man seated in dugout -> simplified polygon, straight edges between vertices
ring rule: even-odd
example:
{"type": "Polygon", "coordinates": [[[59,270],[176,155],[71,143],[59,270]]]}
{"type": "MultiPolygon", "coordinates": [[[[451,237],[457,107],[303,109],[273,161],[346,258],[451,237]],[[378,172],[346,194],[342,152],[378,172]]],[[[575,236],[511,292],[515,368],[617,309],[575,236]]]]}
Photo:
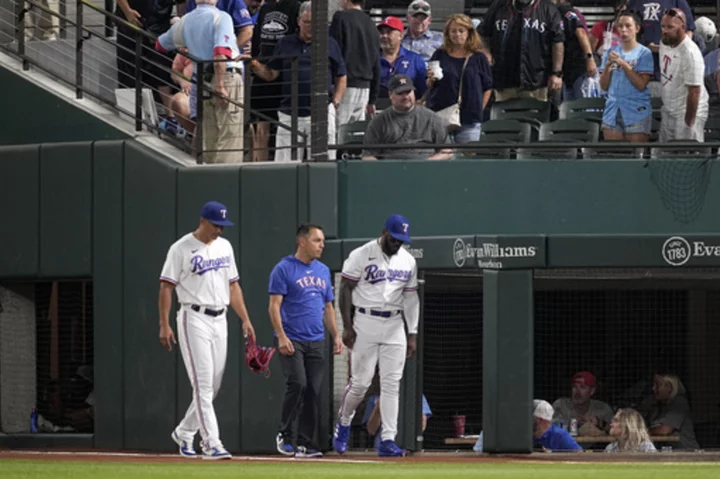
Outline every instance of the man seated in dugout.
{"type": "MultiPolygon", "coordinates": [[[[545,452],[567,452],[582,451],[582,448],[569,433],[568,431],[552,423],[554,412],[553,408],[547,401],[536,399],[533,402],[533,448],[540,449],[545,452]]],[[[484,433],[481,432],[477,441],[473,448],[474,452],[484,452],[484,433]]]]}
{"type": "Polygon", "coordinates": [[[563,428],[570,430],[570,424],[573,419],[577,420],[578,434],[582,436],[598,436],[607,435],[613,416],[613,409],[606,403],[592,398],[597,390],[596,378],[591,372],[583,371],[573,375],[571,397],[558,398],[553,404],[554,413],[553,422],[563,428]]]}

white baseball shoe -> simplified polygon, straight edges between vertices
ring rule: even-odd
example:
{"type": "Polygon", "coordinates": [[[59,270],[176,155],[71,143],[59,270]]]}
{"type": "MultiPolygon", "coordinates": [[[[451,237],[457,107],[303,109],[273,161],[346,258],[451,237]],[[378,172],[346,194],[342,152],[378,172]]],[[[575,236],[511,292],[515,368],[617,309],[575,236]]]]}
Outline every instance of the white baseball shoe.
{"type": "Polygon", "coordinates": [[[222,446],[218,446],[216,447],[210,448],[203,451],[203,460],[227,460],[232,459],[231,454],[222,446]]]}
{"type": "Polygon", "coordinates": [[[171,435],[172,440],[178,445],[179,449],[179,454],[184,457],[189,458],[196,458],[197,454],[193,447],[192,443],[188,443],[188,442],[180,438],[175,429],[171,435]]]}

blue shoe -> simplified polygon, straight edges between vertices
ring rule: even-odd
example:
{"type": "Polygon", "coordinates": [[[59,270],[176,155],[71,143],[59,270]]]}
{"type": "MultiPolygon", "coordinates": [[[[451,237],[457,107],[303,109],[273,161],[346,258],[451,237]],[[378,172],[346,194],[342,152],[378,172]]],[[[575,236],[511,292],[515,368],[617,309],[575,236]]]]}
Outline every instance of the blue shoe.
{"type": "Polygon", "coordinates": [[[349,438],[350,430],[350,426],[343,426],[337,421],[333,438],[333,448],[338,454],[342,454],[346,452],[348,447],[349,438]]]}
{"type": "Polygon", "coordinates": [[[295,456],[295,450],[291,444],[285,442],[285,439],[282,433],[278,433],[276,440],[276,444],[278,452],[283,455],[288,456],[295,456]]]}
{"type": "Polygon", "coordinates": [[[221,446],[217,446],[206,450],[204,450],[203,459],[208,460],[219,460],[232,459],[231,455],[225,448],[221,446]]]}
{"type": "Polygon", "coordinates": [[[384,440],[386,441],[381,441],[380,446],[378,449],[378,455],[382,457],[402,457],[407,455],[408,451],[400,448],[393,440],[384,440]]]}
{"type": "Polygon", "coordinates": [[[317,449],[312,447],[298,446],[297,448],[297,452],[295,453],[295,457],[300,458],[318,458],[323,456],[323,453],[317,449]]]}
{"type": "Polygon", "coordinates": [[[382,442],[382,426],[380,426],[376,432],[374,442],[374,446],[376,450],[379,450],[381,442],[382,442]]]}
{"type": "Polygon", "coordinates": [[[184,457],[189,458],[193,458],[197,457],[197,454],[193,447],[191,443],[190,444],[186,441],[181,439],[175,430],[171,435],[172,440],[178,445],[179,449],[179,454],[184,457]]]}

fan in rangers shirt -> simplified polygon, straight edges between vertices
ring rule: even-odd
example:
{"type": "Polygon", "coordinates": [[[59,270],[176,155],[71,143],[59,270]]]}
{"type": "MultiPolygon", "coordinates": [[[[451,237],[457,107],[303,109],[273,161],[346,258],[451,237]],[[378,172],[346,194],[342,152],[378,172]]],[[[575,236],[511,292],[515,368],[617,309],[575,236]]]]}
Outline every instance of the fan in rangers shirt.
{"type": "Polygon", "coordinates": [[[333,440],[333,448],[341,454],[347,451],[351,421],[372,380],[376,367],[379,363],[381,392],[382,440],[377,450],[380,456],[403,456],[408,453],[395,443],[399,404],[399,387],[406,359],[415,352],[419,313],[417,267],[415,259],[402,247],[403,243],[411,243],[409,221],[401,215],[395,214],[387,218],[381,237],[373,240],[352,251],[344,263],[340,288],[340,308],[344,326],[343,342],[351,351],[351,378],[345,391],[333,440]],[[404,318],[407,325],[406,337],[404,318]]]}

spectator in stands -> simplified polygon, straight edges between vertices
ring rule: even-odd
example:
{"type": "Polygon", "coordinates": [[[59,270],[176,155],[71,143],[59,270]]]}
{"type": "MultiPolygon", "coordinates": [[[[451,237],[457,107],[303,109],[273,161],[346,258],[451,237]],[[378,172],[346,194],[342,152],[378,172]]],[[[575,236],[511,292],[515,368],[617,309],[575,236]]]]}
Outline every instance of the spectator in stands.
{"type": "MultiPolygon", "coordinates": [[[[238,48],[241,53],[246,53],[250,51],[247,48],[253,35],[253,23],[250,11],[243,0],[218,0],[216,7],[221,11],[228,13],[232,17],[234,30],[237,40],[238,48]]],[[[186,14],[196,9],[196,0],[187,0],[186,14]]]]}
{"type": "Polygon", "coordinates": [[[698,46],[686,35],[686,19],[682,10],[675,8],[666,11],[662,18],[662,41],[660,47],[660,60],[662,64],[662,87],[661,91],[663,103],[661,125],[659,138],[661,142],[677,140],[689,140],[704,141],[704,125],[708,116],[708,94],[704,85],[704,62],[698,46]]]}
{"type": "MultiPolygon", "coordinates": [[[[240,103],[242,99],[243,82],[236,61],[241,59],[231,17],[215,7],[216,0],[198,0],[198,9],[184,16],[167,31],[158,38],[155,47],[160,52],[169,52],[185,47],[193,58],[203,62],[213,61],[212,68],[205,72],[200,80],[212,85],[214,92],[211,98],[203,101],[202,135],[203,145],[196,145],[202,148],[203,158],[206,163],[225,163],[240,162],[242,158],[243,142],[243,109],[240,103]]],[[[190,119],[196,118],[196,88],[194,83],[190,93],[190,119]]],[[[198,66],[194,65],[195,76],[198,77],[198,66]]]]}
{"type": "Polygon", "coordinates": [[[364,144],[368,145],[363,152],[363,160],[390,159],[416,159],[427,158],[433,160],[451,159],[452,150],[432,145],[441,145],[447,143],[447,129],[442,119],[431,110],[416,104],[412,79],[405,75],[395,75],[388,83],[389,96],[391,101],[391,108],[385,109],[373,118],[368,125],[364,139],[364,144]],[[390,144],[408,144],[408,149],[391,149],[373,148],[372,145],[387,145],[390,144]],[[428,145],[421,149],[422,145],[428,145]]]}
{"type": "Polygon", "coordinates": [[[649,419],[649,433],[653,436],[662,436],[679,435],[679,444],[681,448],[694,450],[699,448],[695,435],[690,406],[686,396],[686,392],[684,387],[677,376],[668,374],[658,374],[654,376],[653,391],[655,401],[649,419]]]}
{"type": "Polygon", "coordinates": [[[649,434],[641,414],[632,408],[626,408],[618,410],[611,422],[609,434],[617,439],[606,447],[605,452],[613,453],[618,452],[628,452],[632,453],[645,452],[658,452],[650,439],[649,434]]]}
{"type": "Polygon", "coordinates": [[[578,429],[583,430],[583,435],[605,435],[613,416],[613,412],[609,405],[604,402],[592,399],[597,390],[595,377],[591,372],[583,371],[572,375],[572,396],[556,400],[553,405],[554,413],[553,422],[562,424],[563,428],[568,428],[572,419],[578,420],[578,429]]]}
{"type": "Polygon", "coordinates": [[[191,79],[193,75],[193,65],[191,60],[181,53],[187,53],[187,48],[183,48],[180,52],[175,55],[172,66],[172,71],[183,76],[173,75],[172,80],[179,86],[180,91],[174,94],[171,101],[171,108],[177,121],[186,132],[194,132],[195,124],[190,118],[190,104],[189,99],[192,86],[192,82],[185,79],[191,79]]]}
{"type": "MultiPolygon", "coordinates": [[[[255,74],[252,79],[251,96],[251,108],[255,114],[251,117],[252,151],[252,161],[268,161],[270,157],[270,149],[274,146],[277,127],[272,121],[277,121],[283,87],[278,81],[267,82],[255,74]]],[[[296,35],[298,24],[297,20],[300,4],[300,0],[275,0],[266,2],[260,9],[258,13],[251,46],[252,58],[262,62],[270,61],[275,50],[277,44],[282,37],[296,35]]]]}
{"type": "Polygon", "coordinates": [[[603,116],[603,135],[606,140],[626,140],[632,142],[647,142],[652,126],[652,109],[649,90],[647,86],[653,73],[652,55],[649,49],[637,42],[637,35],[640,30],[640,17],[634,12],[625,10],[620,13],[616,20],[615,25],[621,37],[622,42],[620,46],[612,46],[605,52],[601,66],[600,87],[608,93],[603,116]]]}
{"type": "Polygon", "coordinates": [[[413,80],[416,95],[422,96],[426,89],[427,68],[425,62],[419,54],[408,50],[401,46],[404,29],[402,21],[398,17],[388,16],[378,26],[380,37],[380,64],[381,72],[379,92],[378,98],[388,98],[388,83],[391,77],[397,74],[406,75],[413,80]]]}
{"type": "Polygon", "coordinates": [[[434,52],[442,45],[443,39],[442,33],[430,31],[430,27],[432,20],[432,15],[430,3],[425,0],[415,0],[408,6],[406,18],[408,29],[402,42],[402,46],[406,49],[419,54],[423,59],[427,63],[434,52]]]}
{"type": "MultiPolygon", "coordinates": [[[[185,0],[117,0],[116,15],[124,18],[133,25],[141,28],[156,36],[163,34],[170,29],[173,10],[176,6],[179,15],[183,15],[185,8],[185,0]]],[[[172,117],[171,109],[172,87],[171,71],[173,57],[168,54],[155,50],[153,41],[149,37],[141,36],[143,40],[141,70],[141,80],[144,86],[151,88],[156,100],[161,102],[165,109],[165,115],[172,117]]],[[[137,35],[134,28],[118,22],[117,27],[117,58],[118,82],[120,88],[135,88],[136,40],[137,35]]]]}
{"type": "Polygon", "coordinates": [[[266,0],[248,0],[246,3],[249,12],[251,16],[251,19],[253,23],[253,27],[257,22],[259,12],[261,8],[264,4],[266,0]]]}
{"type": "Polygon", "coordinates": [[[518,97],[531,97],[547,101],[549,91],[559,90],[562,86],[564,47],[563,22],[557,9],[550,0],[515,0],[515,2],[494,2],[488,10],[480,27],[483,43],[489,45],[494,62],[493,74],[497,101],[502,101],[518,97]]]}
{"type": "MultiPolygon", "coordinates": [[[[36,7],[31,8],[25,15],[25,37],[26,41],[38,40],[49,41],[53,41],[57,40],[59,21],[59,0],[37,0],[38,3],[57,15],[52,15],[46,11],[36,7]]],[[[15,3],[13,2],[8,5],[15,3]]]]}
{"type": "Polygon", "coordinates": [[[658,55],[660,48],[662,34],[661,21],[665,11],[675,8],[680,9],[684,14],[683,18],[686,19],[686,31],[689,37],[692,37],[691,31],[695,30],[694,18],[688,4],[687,0],[629,0],[628,5],[628,9],[638,12],[643,17],[642,43],[650,49],[653,54],[654,64],[654,75],[649,85],[651,97],[661,97],[661,79],[660,68],[661,66],[658,55]]]}
{"type": "Polygon", "coordinates": [[[342,125],[371,118],[375,114],[380,76],[380,62],[377,53],[379,49],[379,35],[375,24],[367,14],[362,11],[363,0],[341,0],[342,10],[336,12],[333,16],[330,28],[330,33],[340,46],[347,70],[347,80],[348,86],[337,111],[337,123],[338,127],[342,125]]]}
{"type": "Polygon", "coordinates": [[[602,20],[595,23],[591,29],[589,35],[589,40],[593,51],[602,59],[607,51],[612,47],[621,45],[622,41],[619,33],[616,28],[616,22],[620,13],[627,9],[627,0],[615,0],[614,5],[614,14],[611,21],[602,20]]]}
{"type": "Polygon", "coordinates": [[[704,84],[709,96],[709,118],[716,118],[720,117],[720,98],[719,94],[720,90],[720,75],[717,74],[720,70],[720,49],[716,49],[708,53],[704,58],[704,84]]]}
{"type": "Polygon", "coordinates": [[[714,21],[706,17],[700,17],[694,21],[696,26],[695,34],[701,37],[705,44],[706,48],[703,52],[704,55],[718,48],[718,42],[717,27],[714,21]]]}
{"type": "Polygon", "coordinates": [[[453,132],[453,139],[455,143],[463,144],[479,140],[483,118],[483,111],[491,96],[493,85],[492,72],[486,56],[480,51],[480,39],[469,17],[463,14],[450,15],[445,24],[443,44],[431,57],[431,61],[438,61],[442,72],[442,78],[437,78],[433,69],[429,69],[427,83],[429,90],[427,98],[427,108],[437,112],[456,104],[461,92],[460,117],[461,126],[453,132]]]}
{"type": "Polygon", "coordinates": [[[583,24],[574,7],[568,0],[553,0],[557,7],[562,17],[565,35],[564,50],[562,101],[571,101],[583,98],[582,87],[585,80],[589,77],[594,77],[597,73],[597,68],[588,36],[587,29],[583,24]]]}
{"type": "Polygon", "coordinates": [[[547,401],[535,399],[533,402],[533,431],[534,445],[540,446],[545,450],[551,452],[559,452],[582,451],[582,449],[568,432],[568,431],[552,423],[554,412],[553,408],[547,401]]]}
{"type": "MultiPolygon", "coordinates": [[[[278,42],[272,59],[269,65],[265,65],[256,60],[252,61],[253,72],[264,80],[270,82],[280,78],[283,90],[278,117],[281,124],[290,126],[292,122],[292,57],[297,57],[298,121],[298,130],[306,134],[308,143],[310,142],[311,122],[311,80],[312,60],[311,56],[312,22],[311,1],[306,1],[301,4],[297,21],[299,26],[298,34],[285,36],[278,42]]],[[[335,144],[336,119],[335,115],[346,88],[346,68],[339,45],[333,38],[328,37],[328,144],[335,144]]],[[[301,141],[301,137],[295,137],[287,128],[280,127],[277,132],[275,162],[286,162],[302,159],[302,150],[288,147],[296,145],[301,141]]],[[[329,150],[328,154],[331,160],[335,160],[335,150],[329,150]]],[[[306,153],[309,157],[311,153],[308,146],[306,153]]]]}

